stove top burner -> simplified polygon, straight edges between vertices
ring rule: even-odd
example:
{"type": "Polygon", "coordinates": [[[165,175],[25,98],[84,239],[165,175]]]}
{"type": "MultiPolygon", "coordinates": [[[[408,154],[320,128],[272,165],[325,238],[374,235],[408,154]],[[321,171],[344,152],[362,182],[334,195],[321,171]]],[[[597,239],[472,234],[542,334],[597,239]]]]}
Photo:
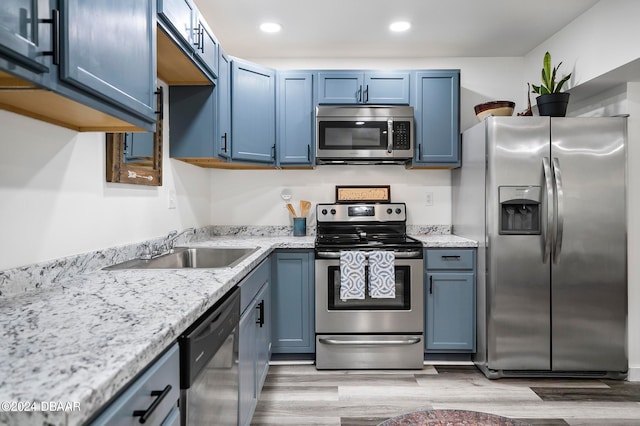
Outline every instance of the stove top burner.
{"type": "Polygon", "coordinates": [[[404,250],[417,250],[422,248],[422,243],[406,235],[406,222],[405,205],[401,203],[389,204],[326,204],[317,206],[318,221],[316,241],[315,242],[316,250],[329,251],[335,251],[355,249],[362,250],[374,250],[382,249],[399,251],[404,250]]]}

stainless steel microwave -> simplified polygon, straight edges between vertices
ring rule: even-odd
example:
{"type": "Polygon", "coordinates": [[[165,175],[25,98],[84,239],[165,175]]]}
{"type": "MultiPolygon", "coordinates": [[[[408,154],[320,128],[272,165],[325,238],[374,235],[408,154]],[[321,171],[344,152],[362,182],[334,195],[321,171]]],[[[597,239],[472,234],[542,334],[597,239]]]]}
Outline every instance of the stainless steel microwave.
{"type": "Polygon", "coordinates": [[[405,163],[413,157],[414,145],[414,114],[413,107],[407,106],[317,106],[316,111],[316,163],[321,164],[370,164],[405,163]]]}

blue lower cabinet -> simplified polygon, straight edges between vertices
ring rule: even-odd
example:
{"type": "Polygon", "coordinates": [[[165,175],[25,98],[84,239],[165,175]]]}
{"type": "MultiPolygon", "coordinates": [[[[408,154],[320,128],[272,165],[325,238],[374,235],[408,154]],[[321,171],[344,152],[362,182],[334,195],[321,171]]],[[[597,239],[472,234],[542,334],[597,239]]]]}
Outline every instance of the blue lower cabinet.
{"type": "Polygon", "coordinates": [[[313,84],[314,76],[313,72],[278,72],[276,88],[277,96],[277,126],[276,130],[277,142],[278,164],[283,166],[290,165],[314,165],[315,150],[314,135],[314,123],[313,84]]]}
{"type": "Polygon", "coordinates": [[[476,324],[475,249],[427,249],[425,257],[426,268],[425,277],[425,352],[475,352],[476,346],[476,324]]]}
{"type": "Polygon", "coordinates": [[[180,414],[178,403],[180,396],[180,377],[179,348],[176,343],[161,356],[154,362],[114,400],[110,402],[100,414],[87,424],[93,426],[128,425],[145,423],[152,426],[177,425],[180,420],[180,414]],[[144,413],[148,416],[143,420],[140,416],[144,413]],[[152,411],[151,406],[155,407],[152,411]]]}
{"type": "Polygon", "coordinates": [[[249,62],[233,58],[231,69],[231,115],[233,142],[232,147],[232,160],[240,160],[258,163],[275,165],[276,159],[275,114],[275,71],[249,62]]]}
{"type": "Polygon", "coordinates": [[[276,253],[273,265],[272,294],[272,329],[273,353],[315,353],[315,348],[314,273],[314,257],[312,251],[284,251],[276,253]]]}
{"type": "Polygon", "coordinates": [[[271,262],[268,258],[257,267],[239,284],[241,300],[241,316],[239,326],[238,359],[239,367],[238,424],[245,426],[250,424],[268,369],[271,352],[271,262]]]}

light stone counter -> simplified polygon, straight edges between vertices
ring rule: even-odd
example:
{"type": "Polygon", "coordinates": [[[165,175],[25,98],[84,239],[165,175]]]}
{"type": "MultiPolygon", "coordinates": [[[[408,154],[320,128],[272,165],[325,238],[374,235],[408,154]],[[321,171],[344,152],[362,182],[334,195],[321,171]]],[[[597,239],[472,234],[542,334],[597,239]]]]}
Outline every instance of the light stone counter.
{"type": "Polygon", "coordinates": [[[425,248],[475,248],[479,246],[477,241],[449,234],[441,235],[415,235],[411,234],[410,236],[422,242],[425,248]]]}
{"type": "MultiPolygon", "coordinates": [[[[0,298],[0,328],[3,334],[0,349],[0,402],[52,402],[80,406],[79,410],[61,411],[7,412],[6,408],[18,408],[4,403],[0,412],[0,425],[79,425],[88,419],[178,338],[180,334],[270,254],[275,248],[312,249],[314,236],[300,237],[239,237],[212,237],[208,240],[188,245],[234,247],[261,247],[233,269],[213,269],[88,271],[33,290],[0,298]]],[[[472,241],[449,235],[417,236],[427,247],[473,247],[472,241]]]]}

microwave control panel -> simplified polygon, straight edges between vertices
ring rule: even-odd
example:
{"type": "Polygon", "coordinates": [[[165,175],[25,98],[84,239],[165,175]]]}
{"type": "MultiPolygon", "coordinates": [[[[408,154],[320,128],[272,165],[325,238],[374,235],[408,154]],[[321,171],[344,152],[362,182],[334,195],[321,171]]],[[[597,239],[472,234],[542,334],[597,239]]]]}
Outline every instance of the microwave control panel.
{"type": "Polygon", "coordinates": [[[393,121],[393,149],[401,149],[405,150],[410,149],[410,122],[406,121],[393,121]]]}

